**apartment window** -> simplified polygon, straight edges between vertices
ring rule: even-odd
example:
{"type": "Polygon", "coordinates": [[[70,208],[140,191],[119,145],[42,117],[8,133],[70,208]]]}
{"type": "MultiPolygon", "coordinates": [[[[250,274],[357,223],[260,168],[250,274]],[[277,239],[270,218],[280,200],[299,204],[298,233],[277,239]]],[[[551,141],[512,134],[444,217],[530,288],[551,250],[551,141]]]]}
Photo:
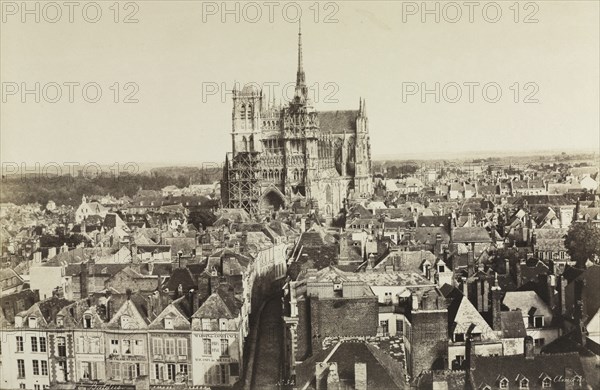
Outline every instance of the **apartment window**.
{"type": "Polygon", "coordinates": [[[47,361],[43,360],[41,362],[41,375],[43,376],[47,376],[48,374],[48,365],[47,361]]]}
{"type": "Polygon", "coordinates": [[[136,364],[131,363],[126,363],[124,364],[123,365],[123,378],[126,379],[133,379],[137,377],[137,369],[136,364]]]}
{"type": "Polygon", "coordinates": [[[167,364],[167,379],[170,381],[175,381],[176,373],[176,365],[174,364],[167,364]]]}
{"type": "Polygon", "coordinates": [[[129,340],[123,340],[122,345],[122,354],[126,355],[130,355],[132,354],[131,345],[131,341],[129,340]]]}
{"type": "Polygon", "coordinates": [[[119,340],[113,339],[111,341],[111,353],[114,354],[118,354],[119,352],[119,340]]]}
{"type": "Polygon", "coordinates": [[[39,361],[37,360],[33,360],[32,363],[33,371],[33,375],[38,375],[40,374],[39,365],[39,361]]]}
{"type": "Polygon", "coordinates": [[[143,341],[141,340],[134,340],[133,343],[133,353],[136,355],[141,356],[139,355],[144,355],[144,350],[143,341]]]}
{"type": "Polygon", "coordinates": [[[173,339],[165,339],[164,342],[165,340],[164,346],[165,344],[165,355],[169,355],[170,356],[175,355],[175,340],[173,339]]]}
{"type": "Polygon", "coordinates": [[[188,351],[187,340],[185,339],[178,339],[177,342],[177,355],[182,356],[187,356],[188,351]]]}
{"type": "Polygon", "coordinates": [[[17,359],[18,377],[19,378],[25,378],[25,364],[23,359],[17,359]]]}
{"type": "Polygon", "coordinates": [[[203,351],[204,355],[211,355],[211,340],[209,339],[203,339],[203,351]]]}
{"type": "Polygon", "coordinates": [[[85,315],[83,319],[83,327],[88,329],[91,328],[92,324],[92,319],[90,315],[85,315]]]}
{"type": "Polygon", "coordinates": [[[41,386],[38,384],[34,384],[34,390],[41,390],[41,386]]]}
{"type": "Polygon", "coordinates": [[[179,367],[179,373],[184,375],[187,376],[188,372],[188,365],[186,364],[180,364],[179,367]]]}
{"type": "Polygon", "coordinates": [[[542,315],[530,315],[529,320],[529,327],[538,328],[540,328],[544,326],[544,316],[542,315]]]}
{"type": "Polygon", "coordinates": [[[87,362],[83,362],[82,364],[81,362],[82,375],[82,379],[87,379],[87,380],[91,379],[91,363],[87,362]]]}
{"type": "Polygon", "coordinates": [[[229,382],[228,367],[227,365],[219,365],[219,370],[220,382],[221,384],[225,384],[229,382]]]}
{"type": "Polygon", "coordinates": [[[100,353],[100,338],[98,337],[91,337],[90,339],[89,348],[89,352],[92,353],[100,353]]]}
{"type": "Polygon", "coordinates": [[[227,339],[221,339],[220,344],[221,342],[221,355],[224,356],[229,356],[229,344],[227,339]]]}
{"type": "Polygon", "coordinates": [[[22,336],[16,336],[16,351],[19,352],[23,352],[24,348],[24,341],[22,336]]]}
{"type": "Polygon", "coordinates": [[[46,338],[44,337],[40,337],[39,340],[39,351],[42,352],[47,352],[46,343],[46,338]]]}
{"type": "Polygon", "coordinates": [[[155,379],[160,380],[164,379],[163,378],[163,366],[160,364],[155,364],[155,368],[154,373],[155,379]]]}
{"type": "Polygon", "coordinates": [[[58,364],[57,381],[60,382],[66,382],[67,380],[67,362],[65,361],[59,361],[58,364]]]}
{"type": "Polygon", "coordinates": [[[163,340],[159,338],[153,338],[153,351],[154,355],[162,355],[163,353],[163,340]]]}
{"type": "Polygon", "coordinates": [[[60,357],[65,357],[66,355],[66,342],[65,337],[57,337],[58,355],[60,357]]]}
{"type": "Polygon", "coordinates": [[[118,363],[113,363],[111,366],[111,377],[114,379],[120,379],[120,373],[121,375],[120,368],[120,364],[118,363]]]}
{"type": "Polygon", "coordinates": [[[19,384],[19,389],[26,389],[26,384],[22,383],[19,384]]]}
{"type": "Polygon", "coordinates": [[[29,329],[30,328],[37,328],[37,318],[33,317],[29,317],[28,322],[29,329]]]}
{"type": "Polygon", "coordinates": [[[38,348],[37,337],[31,337],[31,351],[34,352],[38,352],[38,348]]]}
{"type": "Polygon", "coordinates": [[[465,335],[462,333],[457,333],[459,334],[454,334],[454,341],[457,342],[464,342],[465,340],[465,335]]]}
{"type": "Polygon", "coordinates": [[[539,339],[534,339],[534,345],[537,347],[541,347],[545,345],[545,338],[537,338],[539,339]]]}

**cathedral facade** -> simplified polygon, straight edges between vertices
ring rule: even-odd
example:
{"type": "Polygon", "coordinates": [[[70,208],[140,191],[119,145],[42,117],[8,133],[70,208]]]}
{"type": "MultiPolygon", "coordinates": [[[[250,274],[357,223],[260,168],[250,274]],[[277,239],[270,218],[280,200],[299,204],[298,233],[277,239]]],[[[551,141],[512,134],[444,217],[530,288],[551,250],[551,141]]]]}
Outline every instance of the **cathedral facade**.
{"type": "Polygon", "coordinates": [[[253,85],[246,85],[241,90],[233,89],[232,138],[232,149],[226,157],[221,188],[223,207],[242,208],[253,214],[285,208],[298,200],[305,200],[318,209],[321,216],[332,217],[338,213],[349,197],[367,196],[372,193],[370,142],[365,101],[360,99],[358,110],[316,112],[310,101],[302,61],[302,37],[299,31],[298,44],[298,64],[294,97],[287,105],[281,106],[266,100],[261,90],[253,85]]]}

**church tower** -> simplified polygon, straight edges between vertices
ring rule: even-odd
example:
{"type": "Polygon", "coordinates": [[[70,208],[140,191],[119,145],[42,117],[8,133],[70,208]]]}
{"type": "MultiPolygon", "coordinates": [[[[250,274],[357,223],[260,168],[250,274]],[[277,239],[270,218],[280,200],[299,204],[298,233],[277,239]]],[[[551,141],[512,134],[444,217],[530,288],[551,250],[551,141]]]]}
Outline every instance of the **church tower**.
{"type": "Polygon", "coordinates": [[[354,177],[355,191],[358,195],[371,194],[373,190],[372,185],[371,164],[370,141],[368,127],[368,120],[365,100],[361,98],[359,102],[359,111],[356,119],[355,150],[355,168],[354,177]]]}
{"type": "Polygon", "coordinates": [[[298,40],[298,63],[294,98],[284,110],[283,117],[283,130],[285,161],[285,190],[288,195],[299,194],[310,199],[312,182],[318,178],[318,121],[317,114],[310,102],[303,66],[302,47],[302,38],[301,27],[299,27],[298,40]]]}

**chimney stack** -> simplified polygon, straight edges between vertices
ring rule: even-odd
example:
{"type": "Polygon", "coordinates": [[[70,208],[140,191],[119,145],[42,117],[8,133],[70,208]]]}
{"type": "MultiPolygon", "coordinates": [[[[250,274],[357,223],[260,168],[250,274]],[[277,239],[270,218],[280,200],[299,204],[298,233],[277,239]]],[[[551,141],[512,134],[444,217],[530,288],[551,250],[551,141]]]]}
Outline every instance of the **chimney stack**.
{"type": "Polygon", "coordinates": [[[533,359],[534,357],[534,344],[533,339],[530,335],[525,337],[524,350],[524,354],[526,359],[533,359]]]}
{"type": "Polygon", "coordinates": [[[495,276],[495,283],[492,289],[492,320],[493,330],[497,331],[501,330],[502,325],[501,324],[501,306],[502,292],[498,284],[497,273],[495,276]]]}
{"type": "Polygon", "coordinates": [[[367,390],[367,367],[366,363],[360,363],[356,362],[354,365],[355,377],[355,390],[367,390]]]}

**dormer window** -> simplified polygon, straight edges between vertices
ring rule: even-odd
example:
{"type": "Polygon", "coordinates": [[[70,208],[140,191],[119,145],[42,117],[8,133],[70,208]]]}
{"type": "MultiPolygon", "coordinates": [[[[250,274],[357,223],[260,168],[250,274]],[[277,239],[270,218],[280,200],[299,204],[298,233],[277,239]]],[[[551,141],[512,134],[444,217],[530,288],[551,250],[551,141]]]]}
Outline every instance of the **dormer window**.
{"type": "Polygon", "coordinates": [[[91,315],[84,315],[83,320],[83,328],[90,329],[92,326],[92,319],[91,315]]]}
{"type": "Polygon", "coordinates": [[[581,387],[582,383],[582,377],[578,375],[576,375],[573,380],[574,385],[577,387],[581,387]]]}
{"type": "Polygon", "coordinates": [[[171,318],[166,318],[165,317],[164,322],[165,329],[173,329],[173,319],[171,318]]]}
{"type": "Polygon", "coordinates": [[[128,329],[130,324],[130,320],[129,316],[123,315],[122,315],[120,320],[121,324],[121,328],[124,329],[128,329]]]}
{"type": "Polygon", "coordinates": [[[227,327],[228,329],[227,323],[227,319],[222,318],[219,322],[220,330],[228,330],[227,327]]]}
{"type": "Polygon", "coordinates": [[[57,316],[56,321],[58,327],[63,327],[64,325],[64,320],[63,316],[57,316]]]}
{"type": "Polygon", "coordinates": [[[508,387],[509,382],[507,378],[503,377],[500,381],[499,386],[500,389],[507,389],[508,387]]]}
{"type": "Polygon", "coordinates": [[[29,317],[28,320],[28,327],[31,328],[37,328],[37,318],[35,317],[29,317]]]}
{"type": "Polygon", "coordinates": [[[542,388],[551,388],[552,384],[552,379],[550,377],[546,376],[542,381],[542,388]]]}
{"type": "Polygon", "coordinates": [[[529,389],[529,380],[526,378],[522,378],[519,383],[519,388],[522,389],[529,389]]]}

